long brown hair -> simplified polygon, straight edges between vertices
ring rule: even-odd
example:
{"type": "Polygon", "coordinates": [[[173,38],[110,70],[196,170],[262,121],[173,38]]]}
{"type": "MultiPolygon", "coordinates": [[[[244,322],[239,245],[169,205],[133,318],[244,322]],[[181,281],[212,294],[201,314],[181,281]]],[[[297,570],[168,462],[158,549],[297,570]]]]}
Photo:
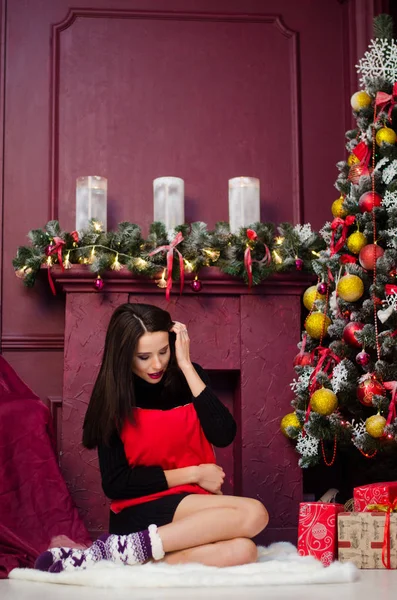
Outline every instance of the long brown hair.
{"type": "Polygon", "coordinates": [[[169,393],[177,393],[178,389],[183,383],[180,370],[177,365],[175,354],[175,334],[170,332],[173,322],[168,312],[156,306],[147,304],[132,304],[126,303],[118,307],[111,317],[107,331],[101,367],[93,388],[83,427],[83,445],[87,448],[94,448],[99,444],[107,444],[115,430],[120,431],[122,426],[126,419],[132,420],[132,409],[135,405],[134,382],[134,375],[132,371],[132,361],[140,337],[146,332],[164,331],[169,332],[170,354],[170,360],[164,376],[164,390],[169,393]]]}

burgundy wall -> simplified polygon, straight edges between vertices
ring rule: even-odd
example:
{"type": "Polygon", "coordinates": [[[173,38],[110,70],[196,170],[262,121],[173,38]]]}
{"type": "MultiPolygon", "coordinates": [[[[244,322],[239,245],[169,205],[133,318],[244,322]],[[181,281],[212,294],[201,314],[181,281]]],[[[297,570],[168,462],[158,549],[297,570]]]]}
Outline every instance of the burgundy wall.
{"type": "MultiPolygon", "coordinates": [[[[146,227],[152,220],[152,179],[167,173],[184,177],[186,185],[186,215],[189,220],[204,220],[212,227],[216,220],[227,219],[227,178],[242,174],[261,178],[261,220],[309,221],[318,229],[330,216],[329,206],[336,196],[333,184],[336,177],[335,163],[344,155],[344,133],[350,122],[349,97],[356,88],[354,65],[368,42],[372,15],[389,4],[382,0],[144,0],[80,0],[78,10],[71,9],[76,3],[69,0],[1,0],[0,160],[1,244],[1,312],[0,343],[3,354],[40,397],[61,396],[63,363],[64,297],[53,298],[44,285],[27,291],[15,277],[10,263],[18,245],[25,243],[27,231],[57,216],[64,228],[74,229],[74,189],[76,175],[101,174],[109,178],[110,226],[127,219],[146,227]]],[[[287,371],[281,385],[286,385],[292,373],[287,371]]]]}

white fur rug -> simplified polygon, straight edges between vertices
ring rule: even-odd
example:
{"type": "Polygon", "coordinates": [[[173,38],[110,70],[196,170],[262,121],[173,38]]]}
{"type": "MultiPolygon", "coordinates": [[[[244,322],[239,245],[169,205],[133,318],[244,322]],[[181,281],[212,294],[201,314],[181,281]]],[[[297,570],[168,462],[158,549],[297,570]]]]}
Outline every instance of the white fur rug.
{"type": "Polygon", "coordinates": [[[266,548],[259,546],[259,557],[257,563],[233,567],[220,568],[204,566],[199,564],[169,565],[162,563],[148,563],[142,566],[121,566],[105,561],[98,563],[88,570],[55,574],[30,569],[15,568],[9,575],[9,579],[104,588],[156,588],[189,587],[254,586],[341,583],[355,582],[359,577],[359,572],[353,564],[335,562],[326,568],[318,561],[312,557],[299,556],[295,547],[291,543],[282,542],[273,544],[266,548]]]}

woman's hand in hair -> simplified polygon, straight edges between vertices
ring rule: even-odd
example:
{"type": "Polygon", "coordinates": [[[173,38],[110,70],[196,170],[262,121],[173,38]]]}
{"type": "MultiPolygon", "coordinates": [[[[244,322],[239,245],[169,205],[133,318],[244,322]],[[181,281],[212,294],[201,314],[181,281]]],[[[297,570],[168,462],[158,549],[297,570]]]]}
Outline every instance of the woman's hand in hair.
{"type": "Polygon", "coordinates": [[[185,368],[191,365],[190,352],[190,341],[187,329],[185,325],[179,322],[175,322],[171,330],[173,332],[176,334],[175,351],[177,361],[179,368],[183,370],[185,368]]]}
{"type": "Polygon", "coordinates": [[[200,464],[198,468],[198,473],[197,482],[199,486],[208,491],[214,494],[222,494],[221,488],[224,482],[225,476],[223,469],[219,466],[215,464],[200,464]]]}

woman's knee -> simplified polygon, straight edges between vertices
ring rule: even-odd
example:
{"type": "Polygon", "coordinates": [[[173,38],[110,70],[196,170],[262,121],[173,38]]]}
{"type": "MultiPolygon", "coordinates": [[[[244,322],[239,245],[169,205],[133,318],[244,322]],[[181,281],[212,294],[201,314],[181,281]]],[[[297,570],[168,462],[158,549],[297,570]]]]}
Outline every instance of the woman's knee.
{"type": "Polygon", "coordinates": [[[256,562],[258,557],[258,553],[257,548],[253,541],[247,538],[234,538],[236,539],[230,540],[229,551],[231,555],[227,561],[229,565],[234,565],[234,566],[252,563],[256,562]]]}
{"type": "Polygon", "coordinates": [[[269,516],[267,511],[263,504],[259,501],[254,499],[246,499],[249,504],[245,507],[244,514],[244,526],[245,530],[243,534],[250,538],[254,537],[264,530],[267,525],[269,521],[269,516]]]}

